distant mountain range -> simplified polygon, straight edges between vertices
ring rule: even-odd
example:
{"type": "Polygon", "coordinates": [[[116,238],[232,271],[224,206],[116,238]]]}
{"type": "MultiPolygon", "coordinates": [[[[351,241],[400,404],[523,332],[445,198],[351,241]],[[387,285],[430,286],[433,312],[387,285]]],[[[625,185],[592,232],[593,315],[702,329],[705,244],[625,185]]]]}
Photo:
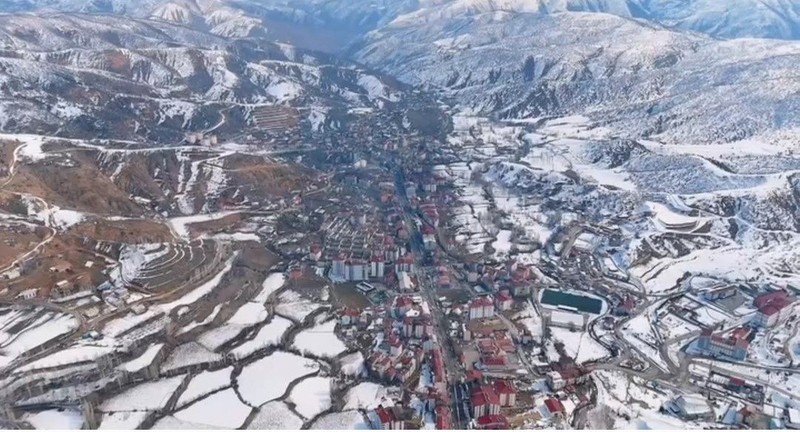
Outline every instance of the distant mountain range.
{"type": "MultiPolygon", "coordinates": [[[[108,103],[116,100],[125,117],[148,112],[138,123],[166,124],[165,116],[201,112],[212,104],[292,103],[298,106],[313,106],[313,100],[373,105],[397,97],[372,70],[382,71],[409,84],[445,93],[461,106],[478,113],[506,119],[584,114],[629,138],[657,138],[667,142],[698,143],[733,141],[773,131],[800,129],[800,55],[798,2],[789,0],[392,0],[195,0],[19,0],[1,3],[0,8],[16,14],[0,16],[0,42],[4,46],[0,67],[7,97],[1,102],[11,114],[0,125],[4,130],[21,131],[30,124],[40,128],[68,114],[67,127],[79,117],[78,131],[109,111],[90,108],[85,83],[103,84],[91,98],[108,103]],[[121,96],[139,94],[137,104],[153,105],[141,111],[121,96]],[[358,66],[340,58],[349,57],[367,66],[358,66]]],[[[198,120],[182,118],[183,124],[200,125],[213,120],[202,114],[198,120]]]]}
{"type": "Polygon", "coordinates": [[[643,19],[666,27],[705,33],[719,38],[738,38],[751,37],[800,40],[800,3],[794,0],[446,0],[262,0],[173,0],[169,1],[145,0],[7,0],[0,4],[0,11],[13,12],[50,10],[49,11],[123,14],[140,18],[153,18],[205,28],[216,34],[230,36],[243,36],[264,31],[260,24],[269,24],[266,29],[281,34],[287,22],[300,23],[326,30],[344,32],[351,36],[377,28],[393,20],[420,17],[452,18],[460,14],[490,11],[525,12],[552,14],[563,12],[602,12],[626,18],[643,19]]]}
{"type": "Polygon", "coordinates": [[[219,123],[222,115],[226,116],[225,127],[235,131],[252,120],[250,113],[260,106],[278,104],[312,109],[306,114],[317,113],[316,126],[325,123],[325,112],[333,108],[378,108],[403,98],[407,90],[394,80],[377,75],[342,59],[288,45],[255,40],[231,39],[165,22],[108,15],[96,16],[82,14],[26,15],[0,15],[0,96],[0,129],[6,132],[58,134],[72,137],[130,139],[138,137],[161,142],[180,141],[186,131],[207,129],[219,123]]]}

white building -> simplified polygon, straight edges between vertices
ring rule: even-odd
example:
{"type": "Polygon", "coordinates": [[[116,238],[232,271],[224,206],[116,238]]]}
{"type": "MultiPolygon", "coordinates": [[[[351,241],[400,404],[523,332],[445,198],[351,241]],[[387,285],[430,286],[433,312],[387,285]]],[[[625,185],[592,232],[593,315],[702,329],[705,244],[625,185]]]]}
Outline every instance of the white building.
{"type": "Polygon", "coordinates": [[[414,285],[412,280],[408,272],[404,271],[400,271],[397,275],[398,275],[398,279],[399,289],[402,291],[410,291],[414,290],[414,285]]]}
{"type": "Polygon", "coordinates": [[[370,266],[370,277],[379,279],[384,277],[385,273],[385,266],[384,259],[379,256],[375,256],[371,259],[370,266]]]}
{"type": "Polygon", "coordinates": [[[714,413],[705,397],[701,395],[682,395],[666,403],[666,409],[682,419],[687,420],[694,420],[714,418],[714,413]]]}
{"type": "Polygon", "coordinates": [[[469,305],[469,319],[480,319],[493,317],[495,312],[494,307],[494,303],[491,298],[492,297],[485,296],[472,299],[469,305]]]}

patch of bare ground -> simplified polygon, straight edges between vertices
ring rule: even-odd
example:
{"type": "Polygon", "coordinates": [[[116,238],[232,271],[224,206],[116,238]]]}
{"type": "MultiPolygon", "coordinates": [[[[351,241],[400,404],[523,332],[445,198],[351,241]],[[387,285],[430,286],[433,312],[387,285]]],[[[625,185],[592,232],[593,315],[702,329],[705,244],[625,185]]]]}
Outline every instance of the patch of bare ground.
{"type": "Polygon", "coordinates": [[[173,241],[173,236],[168,227],[164,224],[153,220],[143,219],[109,220],[103,219],[94,219],[77,224],[69,229],[70,235],[88,238],[97,241],[131,244],[156,243],[165,243],[173,241]]]}
{"type": "Polygon", "coordinates": [[[308,169],[295,164],[287,164],[274,162],[259,156],[237,154],[226,158],[224,167],[229,178],[229,184],[241,185],[256,196],[265,197],[287,196],[294,191],[302,191],[313,183],[314,177],[308,169]]]}
{"type": "Polygon", "coordinates": [[[21,276],[12,280],[2,282],[8,290],[4,293],[3,298],[15,298],[20,292],[30,289],[36,290],[36,298],[46,299],[70,295],[76,292],[94,288],[108,279],[103,272],[107,266],[104,259],[91,251],[77,246],[63,235],[57,234],[37,252],[20,264],[21,276]],[[88,261],[93,263],[87,266],[88,261]]]}
{"type": "Polygon", "coordinates": [[[125,157],[124,161],[119,161],[113,174],[113,182],[122,190],[133,196],[145,198],[163,206],[168,199],[163,189],[175,190],[176,185],[165,183],[161,180],[156,178],[154,174],[155,169],[170,168],[177,169],[175,152],[157,152],[160,159],[157,163],[153,161],[153,154],[133,154],[125,157]]]}
{"type": "Polygon", "coordinates": [[[344,283],[342,284],[334,284],[332,287],[331,292],[334,304],[338,306],[363,309],[371,305],[367,297],[357,290],[356,283],[344,283]]]}
{"type": "Polygon", "coordinates": [[[28,193],[39,197],[52,204],[89,213],[131,216],[141,216],[144,212],[142,207],[131,199],[128,194],[121,190],[105,175],[99,170],[92,159],[81,153],[75,153],[68,157],[49,159],[32,164],[20,165],[14,177],[7,186],[7,190],[19,193],[28,193]]]}
{"type": "Polygon", "coordinates": [[[0,222],[0,269],[5,268],[10,265],[21,256],[35,248],[37,244],[46,238],[49,234],[49,230],[43,227],[37,227],[20,223],[4,223],[0,222]]]}
{"type": "Polygon", "coordinates": [[[243,214],[239,213],[235,213],[221,218],[187,225],[189,232],[190,238],[196,238],[202,235],[211,235],[228,231],[234,227],[244,219],[243,214]]]}
{"type": "Polygon", "coordinates": [[[329,285],[327,281],[313,273],[306,271],[301,274],[301,275],[289,278],[286,283],[286,286],[292,290],[306,297],[313,298],[319,298],[323,289],[329,285]]]}
{"type": "Polygon", "coordinates": [[[15,149],[19,144],[19,142],[11,140],[0,140],[0,185],[5,179],[9,173],[10,168],[13,162],[13,154],[15,149]]]}

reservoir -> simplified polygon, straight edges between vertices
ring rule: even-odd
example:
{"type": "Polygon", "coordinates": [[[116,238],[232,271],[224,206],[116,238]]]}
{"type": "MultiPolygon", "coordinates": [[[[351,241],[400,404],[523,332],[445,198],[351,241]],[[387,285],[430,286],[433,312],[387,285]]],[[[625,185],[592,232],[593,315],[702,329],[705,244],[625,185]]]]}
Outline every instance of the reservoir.
{"type": "Polygon", "coordinates": [[[575,310],[582,312],[596,314],[600,314],[602,310],[603,306],[602,300],[592,297],[573,294],[549,289],[545,289],[539,301],[543,304],[575,310]]]}

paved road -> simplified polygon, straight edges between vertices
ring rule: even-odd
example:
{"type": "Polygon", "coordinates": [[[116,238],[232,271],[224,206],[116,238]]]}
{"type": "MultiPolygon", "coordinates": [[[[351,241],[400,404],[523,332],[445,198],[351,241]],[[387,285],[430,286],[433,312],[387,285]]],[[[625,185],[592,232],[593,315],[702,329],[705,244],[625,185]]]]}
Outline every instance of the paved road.
{"type": "Polygon", "coordinates": [[[458,406],[459,400],[457,396],[456,385],[463,377],[463,371],[453,349],[452,341],[447,332],[446,319],[435,294],[435,286],[432,280],[426,273],[422,264],[422,259],[426,253],[420,239],[420,234],[415,221],[415,216],[404,193],[404,179],[402,173],[398,172],[396,176],[396,185],[404,219],[409,231],[411,248],[416,257],[415,273],[419,286],[420,293],[429,306],[432,317],[434,330],[438,339],[447,376],[448,389],[452,388],[453,392],[451,396],[451,409],[456,428],[464,429],[466,425],[465,420],[458,415],[458,406]]]}

